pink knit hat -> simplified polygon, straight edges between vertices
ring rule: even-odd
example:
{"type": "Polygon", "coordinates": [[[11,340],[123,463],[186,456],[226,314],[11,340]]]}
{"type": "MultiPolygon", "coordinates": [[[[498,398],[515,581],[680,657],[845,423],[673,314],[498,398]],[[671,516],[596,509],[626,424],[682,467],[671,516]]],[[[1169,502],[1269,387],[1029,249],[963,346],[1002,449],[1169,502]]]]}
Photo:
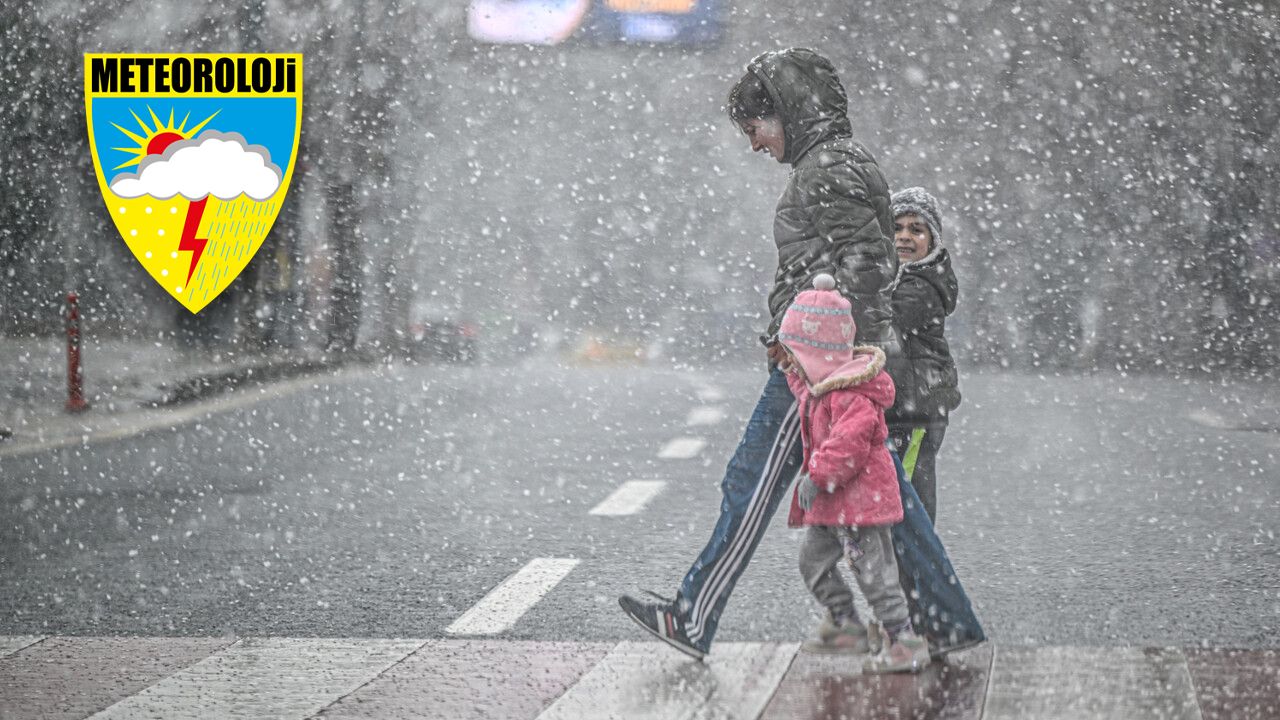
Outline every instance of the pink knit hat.
{"type": "Polygon", "coordinates": [[[814,278],[814,289],[800,292],[784,315],[778,338],[795,356],[805,373],[810,386],[822,382],[836,370],[852,360],[856,328],[851,312],[851,304],[835,290],[835,280],[831,275],[823,273],[814,278]]]}

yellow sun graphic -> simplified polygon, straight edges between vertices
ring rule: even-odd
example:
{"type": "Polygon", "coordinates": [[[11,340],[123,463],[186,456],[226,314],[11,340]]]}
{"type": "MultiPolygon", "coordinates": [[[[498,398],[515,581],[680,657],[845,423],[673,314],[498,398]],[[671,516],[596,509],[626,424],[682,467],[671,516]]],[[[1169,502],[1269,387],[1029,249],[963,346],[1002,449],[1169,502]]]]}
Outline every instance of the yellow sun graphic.
{"type": "Polygon", "coordinates": [[[116,170],[137,165],[147,156],[161,153],[174,142],[194,136],[221,111],[216,111],[191,129],[186,130],[186,124],[190,117],[189,111],[178,126],[174,124],[174,112],[171,108],[167,124],[162,121],[148,104],[147,109],[154,124],[152,128],[131,109],[130,112],[142,130],[143,135],[139,135],[113,122],[114,127],[138,144],[136,147],[115,147],[111,149],[131,154],[135,156],[112,169],[116,170]]]}

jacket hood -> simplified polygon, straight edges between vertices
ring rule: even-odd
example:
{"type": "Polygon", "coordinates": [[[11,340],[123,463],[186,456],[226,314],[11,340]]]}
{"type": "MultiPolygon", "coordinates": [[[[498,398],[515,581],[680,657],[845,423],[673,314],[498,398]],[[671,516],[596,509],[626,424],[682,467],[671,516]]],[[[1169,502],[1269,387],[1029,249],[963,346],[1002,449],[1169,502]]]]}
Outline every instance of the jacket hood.
{"type": "Polygon", "coordinates": [[[917,261],[900,265],[894,288],[908,275],[920,278],[935,288],[941,297],[947,316],[956,310],[958,294],[958,282],[952,267],[949,253],[945,247],[938,246],[927,256],[917,261]]]}
{"type": "Polygon", "coordinates": [[[867,397],[874,404],[883,410],[893,406],[895,390],[893,383],[888,374],[882,372],[886,358],[885,353],[879,348],[872,346],[858,346],[853,349],[853,358],[833,372],[825,379],[810,388],[811,395],[816,398],[835,390],[852,389],[867,397]]]}
{"type": "Polygon", "coordinates": [[[756,57],[748,66],[748,70],[758,76],[773,99],[784,128],[785,145],[783,162],[794,165],[818,144],[829,140],[851,136],[851,128],[847,115],[847,96],[831,63],[815,51],[804,48],[791,48],[786,50],[766,52],[756,57]]]}

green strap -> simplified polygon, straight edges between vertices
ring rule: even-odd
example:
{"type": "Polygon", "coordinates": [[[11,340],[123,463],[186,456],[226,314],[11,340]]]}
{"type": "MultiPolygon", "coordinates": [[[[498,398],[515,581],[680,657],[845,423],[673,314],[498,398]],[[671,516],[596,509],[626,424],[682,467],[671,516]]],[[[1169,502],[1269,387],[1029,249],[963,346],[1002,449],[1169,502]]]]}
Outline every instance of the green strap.
{"type": "Polygon", "coordinates": [[[914,428],[911,434],[908,448],[903,459],[903,462],[906,478],[910,483],[913,477],[915,466],[921,445],[926,432],[924,427],[914,428]]]}

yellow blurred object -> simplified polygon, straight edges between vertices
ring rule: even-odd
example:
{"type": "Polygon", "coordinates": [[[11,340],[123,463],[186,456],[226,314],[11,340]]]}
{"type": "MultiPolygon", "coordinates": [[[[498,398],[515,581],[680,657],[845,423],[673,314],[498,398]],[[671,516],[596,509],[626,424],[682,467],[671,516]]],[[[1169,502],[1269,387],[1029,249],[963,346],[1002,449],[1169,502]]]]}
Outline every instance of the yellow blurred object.
{"type": "Polygon", "coordinates": [[[573,352],[574,359],[580,362],[596,364],[621,363],[640,363],[644,361],[643,349],[639,345],[632,343],[610,343],[596,336],[587,336],[573,352]]]}

